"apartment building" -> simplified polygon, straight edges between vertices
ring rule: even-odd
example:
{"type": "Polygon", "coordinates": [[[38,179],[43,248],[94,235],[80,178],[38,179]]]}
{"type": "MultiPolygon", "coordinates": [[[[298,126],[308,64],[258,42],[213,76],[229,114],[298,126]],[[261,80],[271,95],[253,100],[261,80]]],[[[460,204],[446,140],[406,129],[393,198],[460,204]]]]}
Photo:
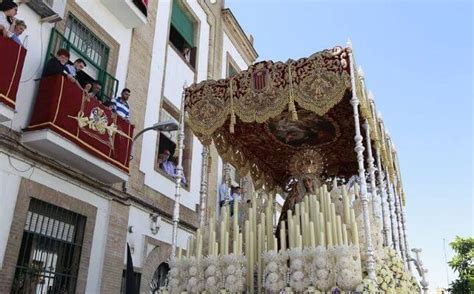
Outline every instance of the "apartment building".
{"type": "MultiPolygon", "coordinates": [[[[0,82],[0,198],[4,204],[0,206],[0,292],[71,293],[117,293],[121,291],[129,243],[136,278],[142,293],[154,292],[163,282],[171,249],[173,212],[175,195],[175,181],[159,166],[159,155],[166,150],[174,157],[177,147],[177,132],[148,131],[134,141],[134,134],[159,122],[179,119],[183,87],[207,79],[218,79],[247,68],[257,57],[251,37],[247,36],[223,1],[191,0],[31,0],[19,5],[17,18],[25,21],[29,27],[21,37],[24,47],[4,38],[0,38],[1,57],[0,82]],[[80,57],[87,65],[80,74],[83,79],[98,81],[102,87],[97,99],[88,97],[77,84],[60,74],[41,78],[44,66],[60,48],[69,49],[71,63],[80,57]],[[119,96],[123,88],[130,89],[130,121],[113,114],[107,105],[112,98],[119,96]]],[[[216,209],[218,187],[222,174],[222,163],[211,146],[210,155],[203,163],[203,147],[186,126],[183,165],[186,182],[181,188],[180,215],[176,245],[185,249],[187,237],[194,233],[199,224],[199,205],[204,194],[207,210],[216,209]],[[202,177],[207,181],[207,192],[203,194],[202,177]],[[202,175],[203,164],[207,166],[208,174],[202,175]]]]}

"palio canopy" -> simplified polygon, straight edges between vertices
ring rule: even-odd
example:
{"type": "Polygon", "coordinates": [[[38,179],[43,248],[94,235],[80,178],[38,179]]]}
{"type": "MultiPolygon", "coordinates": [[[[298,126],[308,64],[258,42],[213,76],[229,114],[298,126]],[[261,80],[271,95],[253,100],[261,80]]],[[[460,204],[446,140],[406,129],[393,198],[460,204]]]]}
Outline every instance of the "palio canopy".
{"type": "MultiPolygon", "coordinates": [[[[205,145],[213,141],[220,155],[237,168],[242,175],[250,173],[257,188],[265,185],[269,190],[279,187],[284,189],[291,178],[291,162],[310,149],[313,154],[319,154],[318,159],[321,165],[321,178],[335,177],[347,178],[357,173],[357,159],[354,150],[354,122],[352,106],[350,102],[352,95],[349,54],[350,48],[335,47],[335,48],[318,52],[306,58],[284,62],[263,61],[253,64],[246,70],[226,79],[205,81],[192,85],[185,90],[185,106],[187,113],[187,122],[195,134],[205,145]]],[[[375,110],[362,91],[360,78],[354,76],[361,108],[361,126],[364,118],[369,120],[372,128],[372,138],[376,146],[379,136],[379,124],[374,114],[375,110]]]]}

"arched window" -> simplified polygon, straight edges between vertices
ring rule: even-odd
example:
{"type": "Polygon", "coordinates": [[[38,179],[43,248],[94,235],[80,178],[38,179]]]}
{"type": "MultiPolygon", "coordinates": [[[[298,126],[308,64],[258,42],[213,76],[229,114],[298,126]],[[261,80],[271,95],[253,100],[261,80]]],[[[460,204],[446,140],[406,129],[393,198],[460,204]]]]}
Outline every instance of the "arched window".
{"type": "Polygon", "coordinates": [[[150,283],[150,292],[153,294],[158,293],[158,292],[160,288],[165,286],[168,273],[170,269],[168,263],[162,262],[155,271],[153,275],[152,281],[150,283]]]}

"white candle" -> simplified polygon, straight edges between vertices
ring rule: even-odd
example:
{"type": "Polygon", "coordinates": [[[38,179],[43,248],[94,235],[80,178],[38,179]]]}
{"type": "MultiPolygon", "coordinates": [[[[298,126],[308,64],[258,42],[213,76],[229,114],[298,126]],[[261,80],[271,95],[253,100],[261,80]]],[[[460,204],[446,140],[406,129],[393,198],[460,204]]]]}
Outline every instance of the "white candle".
{"type": "Polygon", "coordinates": [[[285,221],[283,221],[279,224],[281,224],[280,229],[280,246],[282,251],[285,251],[286,249],[286,234],[285,221]]]}
{"type": "Polygon", "coordinates": [[[311,248],[315,248],[316,244],[315,235],[314,223],[311,221],[309,224],[310,230],[309,228],[310,234],[310,244],[311,248]]]}

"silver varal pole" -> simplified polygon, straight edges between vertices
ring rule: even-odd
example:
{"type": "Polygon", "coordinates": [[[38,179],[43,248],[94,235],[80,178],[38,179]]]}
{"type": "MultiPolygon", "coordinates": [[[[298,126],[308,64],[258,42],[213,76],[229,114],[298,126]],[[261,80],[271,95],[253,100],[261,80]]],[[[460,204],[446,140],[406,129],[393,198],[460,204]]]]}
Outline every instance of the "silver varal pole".
{"type": "Polygon", "coordinates": [[[355,128],[355,142],[356,144],[355,151],[357,155],[358,167],[358,171],[360,180],[361,196],[360,194],[363,211],[364,229],[366,241],[366,247],[367,255],[366,266],[369,279],[375,284],[376,282],[375,265],[373,248],[372,244],[370,223],[367,193],[367,186],[365,178],[364,157],[363,153],[364,149],[362,142],[363,138],[361,134],[359,119],[359,109],[358,111],[359,101],[356,91],[356,85],[354,63],[351,44],[349,42],[348,50],[352,91],[352,97],[350,101],[353,108],[355,128]]]}
{"type": "Polygon", "coordinates": [[[379,191],[381,199],[382,218],[384,241],[384,246],[388,247],[391,246],[391,242],[389,225],[389,221],[388,219],[389,213],[387,210],[386,199],[387,201],[387,194],[384,176],[383,170],[382,169],[380,152],[379,148],[376,148],[377,163],[378,173],[377,173],[379,184],[379,191]]]}
{"type": "Polygon", "coordinates": [[[175,203],[173,213],[173,218],[172,241],[172,251],[171,255],[174,259],[176,253],[177,239],[178,228],[180,213],[180,204],[181,190],[181,186],[183,175],[183,168],[182,163],[184,147],[184,137],[185,111],[184,107],[185,103],[185,94],[183,89],[183,92],[181,102],[180,121],[179,125],[178,140],[178,163],[176,167],[175,188],[175,203]]]}
{"type": "Polygon", "coordinates": [[[366,131],[365,133],[366,135],[367,157],[367,162],[371,188],[371,193],[372,213],[375,218],[377,216],[375,204],[375,199],[377,191],[376,187],[375,178],[375,171],[374,160],[372,152],[371,142],[370,135],[370,128],[369,124],[367,120],[366,119],[363,126],[366,131]]]}
{"type": "Polygon", "coordinates": [[[206,220],[206,207],[208,191],[208,175],[209,153],[209,146],[207,145],[203,145],[202,154],[201,152],[202,158],[201,175],[200,198],[200,212],[199,219],[200,227],[203,228],[205,224],[206,220]]]}
{"type": "Polygon", "coordinates": [[[224,206],[228,206],[231,199],[231,191],[232,179],[230,175],[231,166],[230,163],[225,163],[224,168],[224,180],[227,186],[225,197],[225,199],[224,206]]]}

